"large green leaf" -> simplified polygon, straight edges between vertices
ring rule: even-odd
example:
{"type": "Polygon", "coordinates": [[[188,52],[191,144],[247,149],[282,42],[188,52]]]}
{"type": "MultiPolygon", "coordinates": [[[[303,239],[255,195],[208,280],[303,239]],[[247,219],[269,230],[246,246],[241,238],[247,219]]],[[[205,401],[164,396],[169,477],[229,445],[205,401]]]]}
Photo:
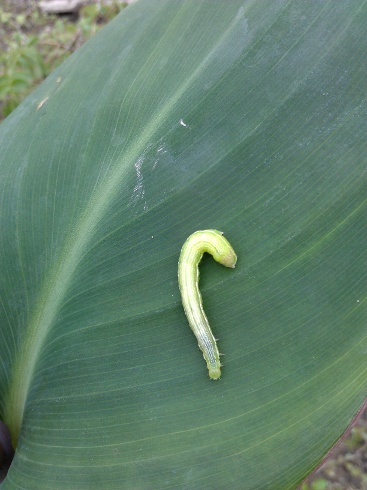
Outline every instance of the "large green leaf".
{"type": "Polygon", "coordinates": [[[17,445],[14,460],[2,489],[283,489],[295,487],[340,437],[364,401],[367,385],[366,269],[366,105],[367,7],[366,1],[196,1],[155,0],[137,2],[122,13],[45,81],[0,127],[1,311],[0,350],[0,411],[17,445]],[[236,270],[228,270],[205,257],[200,270],[204,306],[224,356],[223,379],[215,382],[208,379],[205,363],[183,313],[177,282],[177,262],[182,243],[194,230],[212,228],[223,230],[239,256],[236,270]]]}

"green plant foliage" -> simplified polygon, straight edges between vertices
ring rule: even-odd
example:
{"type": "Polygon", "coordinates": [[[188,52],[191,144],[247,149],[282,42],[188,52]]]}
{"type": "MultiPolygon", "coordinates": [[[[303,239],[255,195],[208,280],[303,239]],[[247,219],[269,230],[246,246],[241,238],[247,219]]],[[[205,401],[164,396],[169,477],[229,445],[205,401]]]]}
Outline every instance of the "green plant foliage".
{"type": "Polygon", "coordinates": [[[366,325],[366,102],[367,2],[210,1],[141,0],[130,6],[57,69],[0,126],[0,224],[3,236],[0,245],[0,414],[10,429],[17,452],[1,489],[211,489],[294,489],[339,439],[365,399],[367,338],[366,325]],[[177,283],[177,263],[183,241],[196,229],[223,229],[239,257],[233,274],[207,260],[202,260],[200,288],[206,313],[225,361],[220,381],[211,381],[183,311],[177,283]]]}
{"type": "Polygon", "coordinates": [[[351,432],[348,437],[333,450],[320,469],[314,474],[307,479],[302,490],[308,490],[313,489],[312,485],[318,484],[319,480],[325,483],[327,489],[343,490],[349,488],[358,490],[366,487],[367,480],[365,456],[367,447],[366,416],[366,412],[359,420],[358,424],[352,428],[351,432]]]}
{"type": "Polygon", "coordinates": [[[99,30],[102,26],[117,14],[126,5],[119,3],[113,3],[109,5],[101,3],[97,5],[88,5],[82,8],[77,23],[67,17],[61,18],[54,16],[42,16],[37,10],[33,10],[27,14],[19,14],[7,12],[0,8],[0,31],[2,50],[0,50],[0,119],[10,114],[24,97],[28,95],[41,81],[76,49],[99,30]]]}
{"type": "Polygon", "coordinates": [[[328,483],[325,479],[319,478],[316,480],[309,486],[306,484],[302,485],[301,490],[328,490],[329,486],[328,487],[328,483]]]}
{"type": "Polygon", "coordinates": [[[3,113],[6,117],[18,104],[20,98],[30,92],[35,82],[42,80],[46,74],[46,68],[40,55],[35,45],[36,37],[31,37],[23,40],[21,35],[17,33],[12,38],[12,42],[9,46],[9,48],[1,57],[3,68],[0,80],[0,100],[3,101],[3,113]]]}

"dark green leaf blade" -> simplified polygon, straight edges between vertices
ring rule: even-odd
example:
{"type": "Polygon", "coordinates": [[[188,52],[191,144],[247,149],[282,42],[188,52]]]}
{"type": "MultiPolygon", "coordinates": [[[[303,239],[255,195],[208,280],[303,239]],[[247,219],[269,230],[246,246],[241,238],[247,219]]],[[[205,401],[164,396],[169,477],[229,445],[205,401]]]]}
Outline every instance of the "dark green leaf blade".
{"type": "Polygon", "coordinates": [[[3,489],[24,488],[200,488],[293,489],[342,434],[364,400],[366,391],[366,76],[366,2],[247,2],[141,1],[130,7],[65,63],[0,126],[1,244],[0,410],[15,434],[20,427],[19,445],[3,489]],[[204,306],[224,357],[223,379],[212,383],[182,311],[177,283],[177,262],[182,243],[194,230],[209,228],[223,229],[240,258],[235,271],[228,271],[205,258],[200,269],[204,306]]]}

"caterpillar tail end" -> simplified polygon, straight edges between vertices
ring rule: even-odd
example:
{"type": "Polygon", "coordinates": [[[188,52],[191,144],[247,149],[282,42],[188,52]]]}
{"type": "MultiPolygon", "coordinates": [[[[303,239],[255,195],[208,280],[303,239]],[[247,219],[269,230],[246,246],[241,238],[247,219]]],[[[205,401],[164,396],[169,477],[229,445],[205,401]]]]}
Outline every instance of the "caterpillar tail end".
{"type": "Polygon", "coordinates": [[[220,367],[216,367],[210,366],[209,368],[208,366],[209,373],[209,377],[214,380],[220,379],[221,375],[221,371],[220,367]]]}

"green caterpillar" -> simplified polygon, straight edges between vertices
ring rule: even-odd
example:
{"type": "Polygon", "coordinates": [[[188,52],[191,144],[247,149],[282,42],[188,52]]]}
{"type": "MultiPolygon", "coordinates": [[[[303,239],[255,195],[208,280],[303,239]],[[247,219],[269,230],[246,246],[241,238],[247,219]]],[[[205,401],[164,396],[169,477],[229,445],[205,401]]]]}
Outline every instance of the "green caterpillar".
{"type": "Polygon", "coordinates": [[[203,308],[201,295],[199,288],[199,270],[198,266],[204,253],[206,252],[212,255],[215,260],[224,266],[234,268],[237,261],[237,257],[231,245],[223,236],[222,232],[215,230],[204,230],[202,231],[197,231],[188,237],[182,248],[178,265],[178,278],[182,301],[185,313],[191,328],[197,338],[199,347],[207,364],[210,378],[215,380],[220,378],[221,374],[219,354],[218,348],[203,308]]]}

